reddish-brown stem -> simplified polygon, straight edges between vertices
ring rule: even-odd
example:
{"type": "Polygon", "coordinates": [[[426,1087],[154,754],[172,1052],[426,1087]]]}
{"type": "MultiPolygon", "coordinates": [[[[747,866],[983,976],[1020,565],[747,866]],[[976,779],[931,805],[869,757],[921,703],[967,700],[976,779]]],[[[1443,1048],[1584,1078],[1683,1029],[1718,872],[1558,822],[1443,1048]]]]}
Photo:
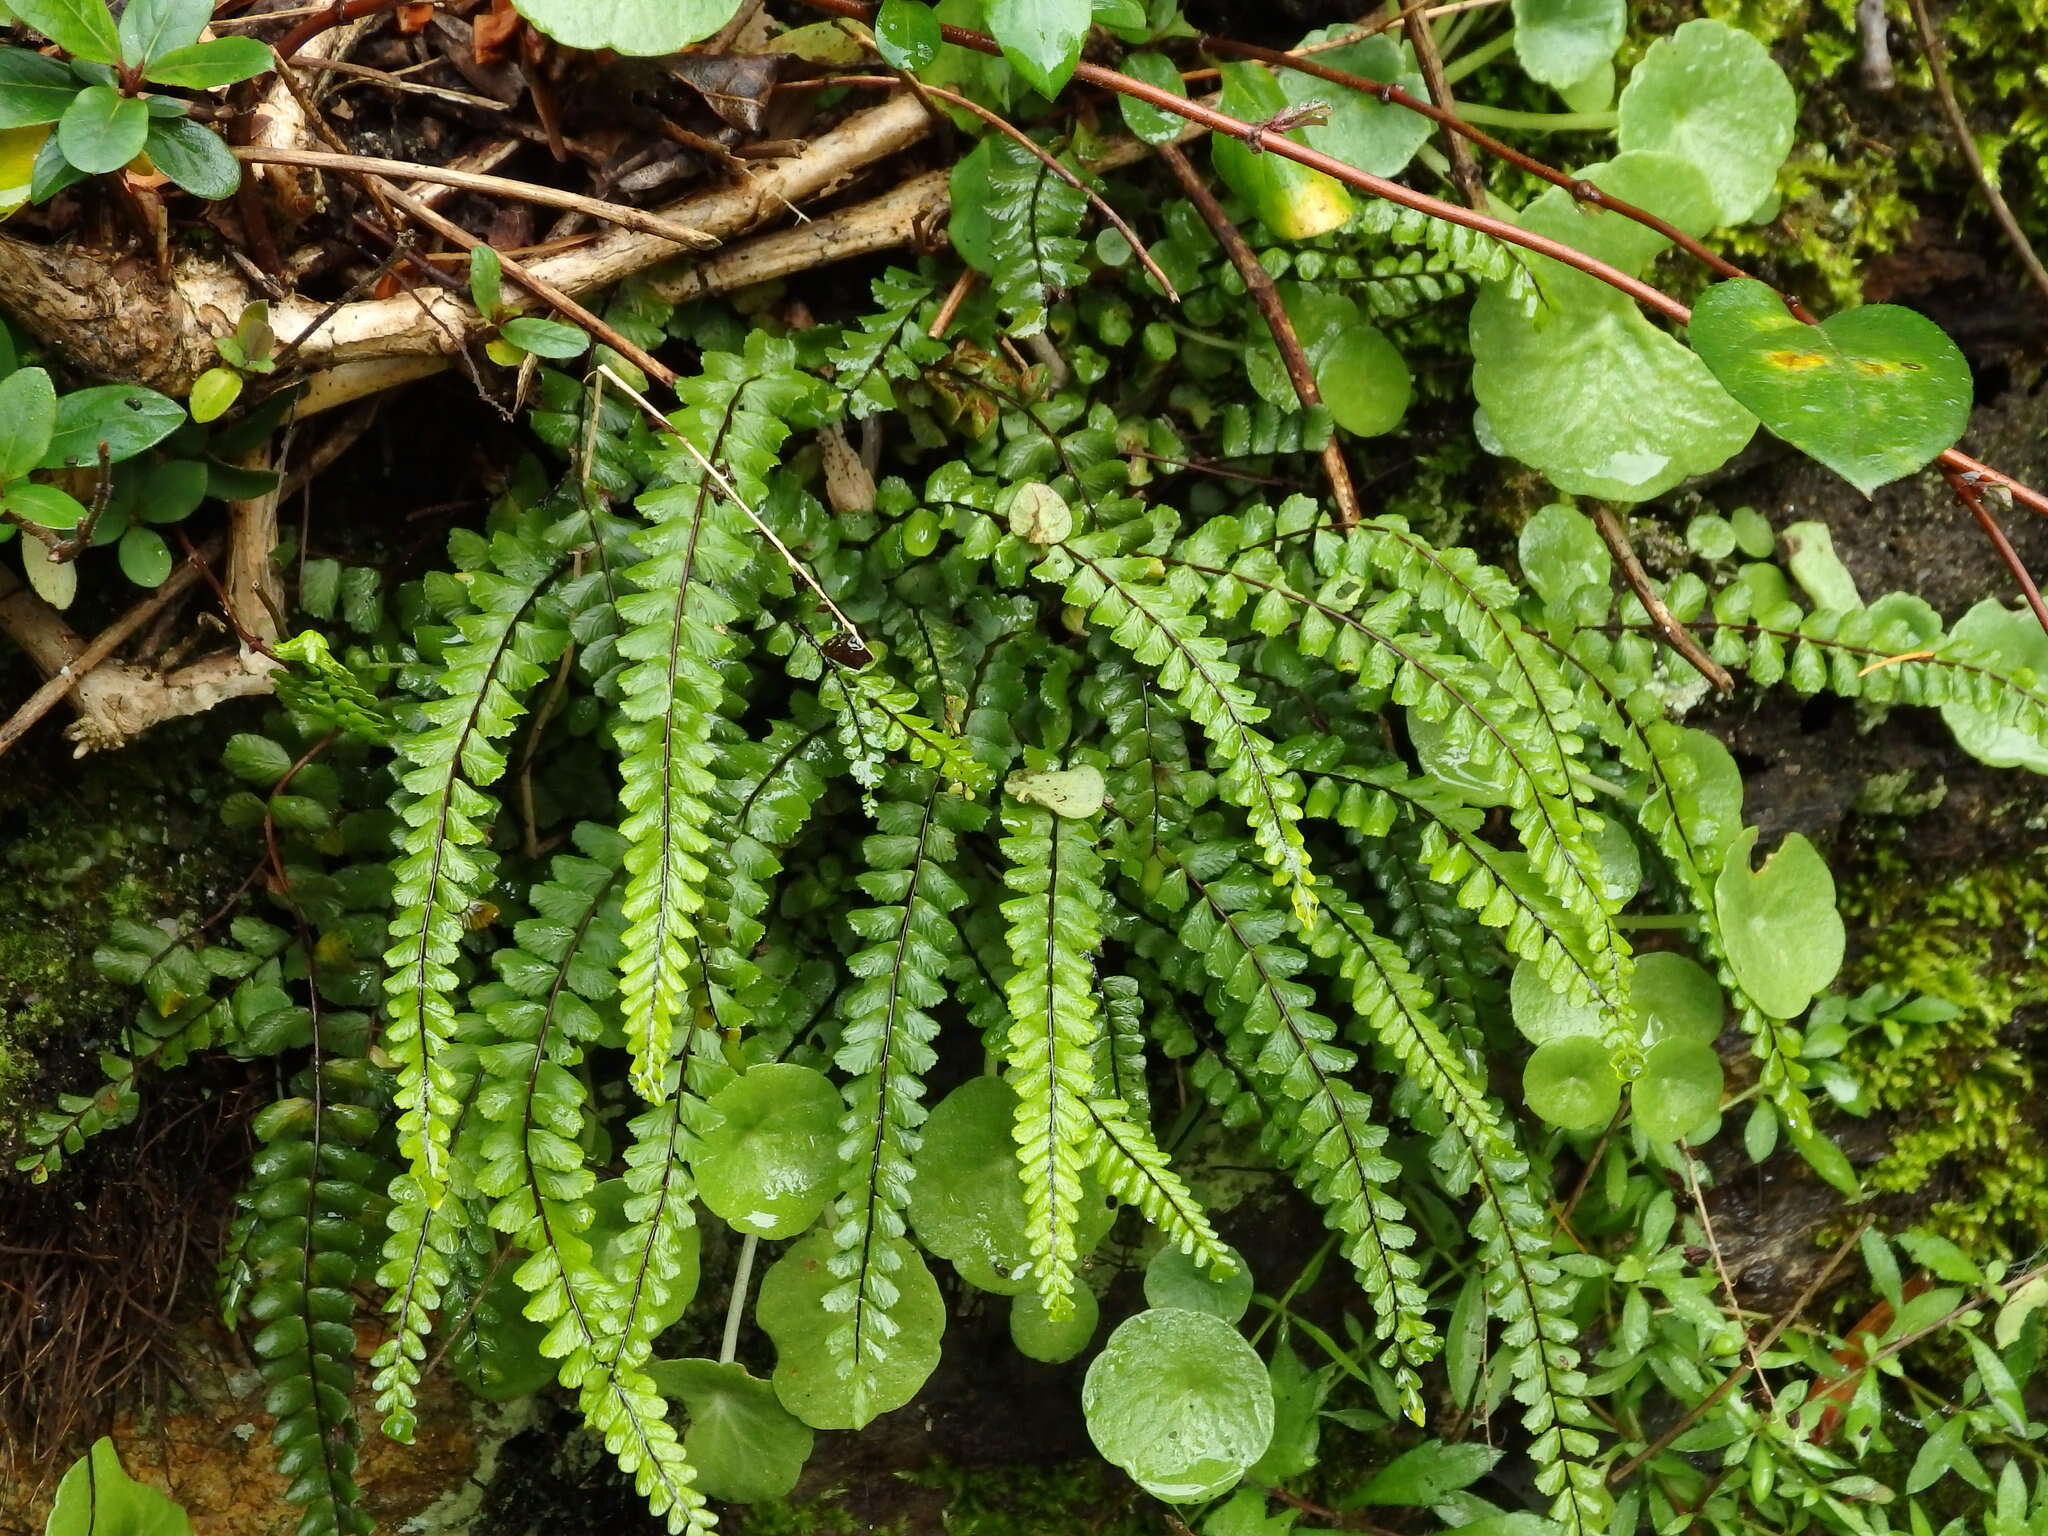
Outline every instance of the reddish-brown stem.
{"type": "Polygon", "coordinates": [[[2037,585],[2000,525],[1984,502],[1978,484],[1965,474],[1944,466],[1943,473],[1954,494],[1971,513],[2020,587],[2030,607],[2044,631],[2048,633],[2048,608],[2037,585]]]}
{"type": "Polygon", "coordinates": [[[1592,520],[1623,575],[1625,582],[1649,615],[1656,632],[1723,695],[1733,694],[1734,680],[1726,669],[1712,659],[1662,600],[1646,572],[1619,519],[1611,508],[1595,505],[1592,520]]]}
{"type": "MultiPolygon", "coordinates": [[[[1266,321],[1297,397],[1305,408],[1321,404],[1321,394],[1312,370],[1273,279],[1222,206],[1176,144],[1157,145],[1156,152],[1173,173],[1190,202],[1209,225],[1266,321]]],[[[1353,528],[1361,521],[1362,508],[1341,448],[1333,431],[1322,451],[1322,462],[1336,507],[1335,522],[1339,528],[1353,528]]]]}
{"type": "MultiPolygon", "coordinates": [[[[1285,137],[1265,125],[1248,123],[1207,105],[1108,68],[1082,60],[1075,68],[1074,78],[1106,90],[1146,102],[1207,129],[1237,138],[1254,148],[1292,160],[1368,194],[1546,256],[1601,281],[1676,324],[1690,324],[1691,308],[1662,290],[1563,243],[1366,172],[1285,137]]],[[[1952,448],[1937,456],[1935,463],[2004,486],[2016,500],[2048,516],[2048,496],[1952,448]]],[[[1001,54],[999,45],[986,33],[950,25],[941,26],[943,40],[992,56],[1001,54]]],[[[871,22],[875,8],[865,0],[805,0],[812,8],[871,22]]],[[[1788,304],[1797,318],[1812,320],[1808,313],[1788,304]]],[[[1604,201],[1601,205],[1619,213],[1623,206],[1604,201]]],[[[1482,147],[1493,148],[1484,138],[1474,138],[1482,147]]],[[[1647,223],[1651,216],[1633,212],[1647,223]]],[[[1542,167],[1552,177],[1563,174],[1542,167]]]]}
{"type": "Polygon", "coordinates": [[[277,46],[277,52],[288,61],[313,38],[344,23],[394,8],[398,0],[336,0],[326,10],[302,19],[277,46]]]}
{"type": "MultiPolygon", "coordinates": [[[[1667,239],[1726,279],[1752,275],[1697,239],[1648,211],[1604,191],[1591,179],[1574,177],[1540,161],[1459,118],[1454,111],[1416,97],[1396,85],[1336,69],[1310,57],[1210,35],[1200,39],[1203,51],[1253,59],[1370,94],[1382,101],[1422,115],[1501,160],[1570,193],[1576,200],[1643,225],[1667,239]]],[[[1786,296],[1787,308],[1803,321],[1814,319],[1796,300],[1786,296]]]]}

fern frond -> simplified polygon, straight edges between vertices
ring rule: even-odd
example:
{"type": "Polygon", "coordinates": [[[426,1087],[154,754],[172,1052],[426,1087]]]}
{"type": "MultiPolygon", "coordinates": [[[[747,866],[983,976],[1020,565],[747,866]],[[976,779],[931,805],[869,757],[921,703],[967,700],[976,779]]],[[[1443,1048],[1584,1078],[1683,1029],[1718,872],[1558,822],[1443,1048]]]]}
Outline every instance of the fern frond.
{"type": "Polygon", "coordinates": [[[1385,321],[1404,320],[1439,303],[1467,292],[1473,280],[1453,256],[1440,252],[1411,251],[1400,255],[1381,256],[1365,264],[1357,277],[1346,283],[1346,290],[1360,297],[1374,318],[1385,321]]]}
{"type": "Polygon", "coordinates": [[[893,1276],[920,1260],[907,1235],[906,1211],[923,1108],[924,1076],[934,1063],[937,1022],[929,1011],[944,999],[943,976],[961,941],[949,914],[964,903],[964,892],[949,871],[958,832],[981,824],[983,808],[950,795],[929,769],[891,769],[877,812],[878,831],[863,843],[868,867],[858,883],[879,904],[848,914],[848,926],[865,945],[848,957],[847,968],[860,980],[840,999],[844,1030],[835,1063],[847,1076],[840,1152],[849,1177],[825,1218],[833,1250],[827,1264],[837,1283],[825,1299],[836,1320],[826,1342],[831,1364],[848,1382],[855,1427],[896,1404],[874,1400],[871,1377],[889,1355],[897,1328],[890,1314],[901,1290],[893,1276]]]}
{"type": "Polygon", "coordinates": [[[875,279],[872,290],[877,309],[843,330],[827,357],[835,372],[834,387],[845,397],[848,412],[858,419],[896,406],[891,382],[915,379],[926,368],[946,355],[947,345],[926,335],[918,314],[934,293],[933,285],[920,276],[892,266],[875,279]]]}
{"type": "Polygon", "coordinates": [[[1010,316],[1009,333],[1019,337],[1037,335],[1046,328],[1048,307],[1063,293],[1086,282],[1085,243],[1078,234],[1088,204],[1084,193],[1052,172],[1039,158],[998,133],[988,140],[987,204],[993,263],[990,285],[1000,307],[1010,316]]]}
{"type": "Polygon", "coordinates": [[[871,792],[882,783],[889,754],[903,752],[914,763],[975,795],[985,791],[993,781],[993,772],[976,754],[973,741],[944,729],[917,712],[918,700],[877,665],[858,671],[835,667],[820,687],[820,699],[840,716],[840,744],[855,780],[871,792]]]}
{"type": "Polygon", "coordinates": [[[1143,1015],[1144,1001],[1136,982],[1125,975],[1105,976],[1100,983],[1100,1004],[1104,1025],[1098,1035],[1095,1056],[1096,1095],[1120,1101],[1134,1118],[1144,1121],[1150,1111],[1143,1015]]]}
{"type": "Polygon", "coordinates": [[[1364,203],[1352,224],[1357,233],[1379,237],[1397,245],[1419,245],[1442,256],[1474,280],[1505,283],[1510,296],[1526,306],[1535,303],[1536,285],[1527,268],[1511,247],[1484,233],[1379,199],[1364,203]]]}
{"type": "Polygon", "coordinates": [[[1314,908],[1313,874],[1299,825],[1301,784],[1257,726],[1268,713],[1239,681],[1239,670],[1194,610],[1204,595],[1202,582],[1178,586],[1159,580],[1160,562],[1153,556],[1121,554],[1124,529],[1105,529],[1051,548],[1033,574],[1062,587],[1068,600],[1143,666],[1157,669],[1157,686],[1176,697],[1224,766],[1216,781],[1223,796],[1244,812],[1258,848],[1278,884],[1287,884],[1298,921],[1307,924],[1314,908]]]}
{"type": "Polygon", "coordinates": [[[524,695],[543,679],[569,640],[542,598],[562,567],[560,551],[507,530],[489,541],[460,533],[451,541],[469,606],[457,619],[434,678],[438,694],[415,708],[415,721],[393,740],[399,761],[397,809],[405,825],[396,862],[386,975],[383,1046],[398,1066],[399,1144],[429,1205],[438,1202],[447,1184],[450,1124],[459,1109],[455,1075],[448,1058],[464,912],[485,888],[497,864],[486,845],[497,804],[485,791],[506,769],[501,743],[525,711],[524,695]]]}
{"type": "Polygon", "coordinates": [[[1082,1177],[1091,1149],[1089,1104],[1101,1027],[1094,1005],[1092,955],[1102,942],[1100,865],[1094,817],[1073,818],[1006,798],[1002,808],[1004,883],[1016,896],[1002,905],[1012,966],[1006,987],[1011,1021],[1007,1037],[1008,1080],[1018,1093],[1015,1126],[1034,1283],[1049,1315],[1062,1318],[1071,1311],[1082,1177]]]}
{"type": "Polygon", "coordinates": [[[642,496],[639,506],[654,522],[639,540],[651,557],[624,573],[632,591],[617,603],[626,628],[617,650],[630,663],[620,679],[621,829],[629,842],[622,1002],[636,1092],[655,1102],[662,1091],[677,1021],[686,1016],[704,888],[715,785],[713,736],[726,696],[720,665],[734,650],[732,628],[763,579],[747,520],[790,429],[785,416],[813,387],[781,357],[757,360],[713,353],[700,376],[677,385],[683,405],[670,424],[696,451],[669,449],[661,464],[672,484],[642,496]]]}
{"type": "Polygon", "coordinates": [[[1212,1274],[1223,1274],[1235,1268],[1228,1247],[1221,1242],[1193,1194],[1173,1168],[1147,1125],[1119,1098],[1095,1098],[1086,1106],[1097,1146],[1092,1167],[1111,1196],[1139,1212],[1160,1234],[1212,1274]]]}

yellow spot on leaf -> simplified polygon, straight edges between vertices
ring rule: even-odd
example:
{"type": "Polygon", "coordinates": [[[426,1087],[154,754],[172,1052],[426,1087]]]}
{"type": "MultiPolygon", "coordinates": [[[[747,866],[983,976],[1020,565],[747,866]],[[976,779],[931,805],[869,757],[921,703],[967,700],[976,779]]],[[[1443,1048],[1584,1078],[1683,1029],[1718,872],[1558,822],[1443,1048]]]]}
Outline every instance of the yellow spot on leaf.
{"type": "Polygon", "coordinates": [[[1826,366],[1828,361],[1824,354],[1808,351],[1779,350],[1765,354],[1766,361],[1774,366],[1787,371],[1804,371],[1826,366]]]}

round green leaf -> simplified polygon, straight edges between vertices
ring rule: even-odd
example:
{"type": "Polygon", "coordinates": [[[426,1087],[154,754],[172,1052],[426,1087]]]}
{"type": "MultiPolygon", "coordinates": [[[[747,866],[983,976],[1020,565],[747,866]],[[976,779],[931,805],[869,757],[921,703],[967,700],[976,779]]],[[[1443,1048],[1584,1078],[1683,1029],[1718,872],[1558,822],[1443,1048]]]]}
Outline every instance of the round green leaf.
{"type": "Polygon", "coordinates": [[[1513,0],[1515,51],[1525,73],[1540,82],[1561,89],[1579,84],[1609,63],[1627,33],[1626,0],[1513,0]]]}
{"type": "MultiPolygon", "coordinates": [[[[1365,92],[1292,70],[1278,71],[1278,81],[1289,103],[1299,106],[1315,99],[1328,105],[1328,121],[1304,128],[1300,135],[1308,145],[1371,174],[1390,177],[1401,173],[1434,130],[1428,118],[1365,92]]],[[[1314,57],[1336,69],[1374,81],[1398,85],[1416,97],[1427,99],[1427,87],[1406,46],[1382,34],[1350,45],[1318,52],[1314,57]]],[[[1343,25],[1312,31],[1297,46],[1310,46],[1356,29],[1343,25]]]]}
{"type": "Polygon", "coordinates": [[[608,49],[628,55],[657,55],[673,52],[715,34],[739,9],[739,0],[518,0],[517,10],[540,31],[570,47],[585,50],[608,49]]]}
{"type": "Polygon", "coordinates": [[[1715,284],[1695,305],[1690,332],[1695,350],[1731,395],[1759,417],[1771,431],[1868,493],[1919,469],[1956,441],[1968,424],[1972,398],[1971,372],[1960,351],[1940,328],[1919,313],[1892,305],[1870,305],[1840,313],[1813,327],[1794,318],[1769,286],[1746,277],[1715,284]]]}
{"type": "Polygon", "coordinates": [[[548,1326],[525,1317],[523,1309],[528,1296],[516,1281],[516,1267],[508,1265],[499,1270],[478,1310],[478,1325],[467,1336],[471,1346],[451,1354],[452,1363],[467,1387],[490,1402],[504,1402],[531,1395],[554,1383],[557,1373],[556,1362],[541,1352],[548,1326]]]}
{"type": "Polygon", "coordinates": [[[1376,328],[1361,323],[1339,336],[1315,366],[1317,386],[1337,425],[1358,436],[1378,436],[1398,427],[1413,397],[1412,374],[1398,349],[1376,328]]]}
{"type": "Polygon", "coordinates": [[[813,1431],[784,1408],[770,1383],[754,1377],[739,1363],[696,1358],[650,1362],[647,1373],[662,1395],[681,1400],[689,1420],[683,1446],[700,1490],[712,1498],[744,1503],[784,1498],[795,1486],[814,1445],[813,1431]]]}
{"type": "Polygon", "coordinates": [[[169,576],[173,565],[172,555],[163,538],[153,530],[142,527],[131,527],[123,536],[118,547],[118,558],[121,569],[131,582],[146,588],[156,588],[169,576]]]}
{"type": "Polygon", "coordinates": [[[1003,56],[1031,86],[1050,99],[1057,94],[1071,74],[1092,20],[1089,0],[990,0],[986,12],[988,28],[1002,48],[1003,56]]]}
{"type": "Polygon", "coordinates": [[[1509,984],[1510,1011],[1517,1028],[1532,1044],[1542,1045],[1550,1041],[1578,1037],[1600,1039],[1604,1033],[1604,1012],[1595,1001],[1575,1001],[1554,990],[1534,962],[1524,959],[1518,961],[1509,984]]]}
{"type": "Polygon", "coordinates": [[[101,444],[106,445],[108,462],[117,465],[153,447],[185,422],[185,412],[177,402],[145,386],[107,385],[69,392],[58,400],[56,431],[38,466],[42,468],[81,467],[98,464],[101,444]]]}
{"type": "Polygon", "coordinates": [[[1759,870],[1751,870],[1750,857],[1759,832],[1753,827],[1741,832],[1729,849],[1715,888],[1715,904],[1728,962],[1741,988],[1764,1013],[1783,1020],[1795,1017],[1838,974],[1845,951],[1845,928],[1836,906],[1835,884],[1826,863],[1801,834],[1791,834],[1759,870]]]}
{"type": "MultiPolygon", "coordinates": [[[[1288,242],[1310,239],[1341,227],[1352,217],[1353,203],[1342,183],[1282,156],[1250,149],[1239,139],[1218,136],[1211,141],[1213,168],[1250,207],[1273,235],[1288,242]]],[[[1271,71],[1254,63],[1223,64],[1221,110],[1247,121],[1264,121],[1288,109],[1289,99],[1271,71]]],[[[1287,136],[1305,142],[1299,129],[1287,136]]]]}
{"type": "Polygon", "coordinates": [[[67,493],[54,486],[22,481],[6,487],[3,503],[8,511],[50,530],[62,532],[76,528],[87,516],[87,508],[67,493]]]}
{"type": "Polygon", "coordinates": [[[1537,1048],[1525,1067],[1523,1083],[1527,1107],[1545,1121],[1571,1132],[1589,1132],[1605,1127],[1620,1104],[1621,1081],[1612,1064],[1608,1047],[1598,1039],[1577,1036],[1551,1040],[1537,1048]]]}
{"type": "Polygon", "coordinates": [[[706,1207],[741,1231],[776,1240],[793,1237],[810,1226],[830,1198],[840,1165],[837,1153],[841,1097],[824,1075],[803,1065],[769,1063],[751,1067],[712,1097],[694,1166],[700,1195],[706,1207]]]}
{"type": "Polygon", "coordinates": [[[1611,582],[1612,558],[1591,519],[1568,505],[1553,503],[1538,510],[1523,526],[1517,549],[1524,577],[1547,603],[1563,607],[1580,587],[1593,586],[1606,591],[1611,582]]]}
{"type": "Polygon", "coordinates": [[[1719,984],[1709,972],[1687,956],[1667,951],[1655,951],[1638,955],[1633,966],[1631,999],[1634,1011],[1643,1024],[1646,1042],[1680,1041],[1711,1045],[1721,1032],[1724,1021],[1724,998],[1719,984]]]}
{"type": "Polygon", "coordinates": [[[984,1075],[969,1079],[937,1103],[922,1129],[922,1143],[915,1157],[908,1215],[920,1242],[934,1256],[952,1261],[973,1284],[1004,1294],[1016,1294],[1031,1284],[1026,1269],[1030,1261],[1022,1183],[1018,1172],[1013,1127],[1017,1104],[1014,1089],[997,1077],[984,1075]]]}
{"type": "Polygon", "coordinates": [[[1212,1314],[1229,1323],[1238,1322],[1249,1308],[1254,1288],[1252,1275],[1241,1254],[1231,1250],[1236,1267],[1222,1275],[1212,1275],[1178,1247],[1169,1243],[1161,1247],[1147,1264],[1144,1276],[1144,1294],[1149,1307],[1176,1308],[1212,1314]]]}
{"type": "Polygon", "coordinates": [[[216,420],[232,407],[244,388],[244,376],[230,367],[218,366],[207,370],[195,380],[188,399],[188,405],[193,421],[205,424],[216,420]]]}
{"type": "Polygon", "coordinates": [[[38,466],[49,446],[57,424],[57,398],[48,373],[40,368],[19,369],[0,381],[0,482],[16,480],[38,466]]]}
{"type": "MultiPolygon", "coordinates": [[[[1176,114],[1133,97],[1118,96],[1118,105],[1126,125],[1135,136],[1147,144],[1156,145],[1173,142],[1188,127],[1187,120],[1176,114]]],[[[1122,71],[1150,85],[1184,98],[1187,94],[1178,69],[1170,59],[1155,52],[1146,51],[1129,54],[1120,62],[1122,71]]]]}
{"type": "Polygon", "coordinates": [[[1012,1299],[1009,1323],[1012,1340],[1019,1352],[1032,1359],[1053,1364],[1063,1363],[1079,1355],[1093,1339],[1099,1322],[1099,1304],[1093,1291],[1084,1285],[1076,1288],[1068,1314],[1055,1320],[1045,1310],[1044,1301],[1036,1290],[1027,1291],[1012,1299]]]}
{"type": "Polygon", "coordinates": [[[1619,98],[1619,141],[1623,150],[1664,150],[1691,161],[1711,183],[1721,224],[1750,220],[1771,198],[1777,173],[1793,142],[1797,105],[1791,85],[1764,45],[1747,33],[1717,20],[1693,20],[1652,44],[1619,98]]]}
{"type": "Polygon", "coordinates": [[[1666,1039],[1651,1047],[1632,1089],[1635,1124],[1653,1141],[1671,1142],[1701,1130],[1718,1115],[1724,1075],[1720,1058],[1711,1046],[1695,1040],[1666,1039]]]}
{"type": "Polygon", "coordinates": [[[1768,520],[1754,507],[1744,506],[1731,513],[1729,519],[1736,543],[1742,553],[1756,560],[1766,559],[1774,552],[1776,545],[1776,534],[1768,520]]]}
{"type": "Polygon", "coordinates": [[[194,90],[205,90],[227,85],[265,73],[272,65],[269,45],[247,36],[225,36],[173,49],[152,59],[144,70],[144,77],[153,83],[194,90]]]}
{"type": "Polygon", "coordinates": [[[1103,1456],[1155,1497],[1174,1503],[1196,1503],[1225,1493],[1264,1452],[1273,1434],[1274,1410],[1270,1378],[1257,1354],[1233,1326],[1210,1314],[1177,1308],[1143,1312],[1120,1324],[1090,1367],[1083,1386],[1083,1406],[1091,1438],[1103,1456]]]}
{"type": "Polygon", "coordinates": [[[896,1265],[889,1277],[899,1294],[888,1315],[896,1331],[861,1370],[843,1374],[829,1341],[846,1326],[841,1305],[828,1306],[827,1299],[846,1285],[831,1272],[832,1242],[823,1232],[794,1243],[764,1276],[756,1308],[757,1320],[776,1346],[778,1359],[771,1381],[782,1404],[803,1423],[819,1429],[856,1429],[911,1400],[938,1364],[946,1311],[938,1287],[917,1249],[907,1242],[890,1240],[896,1265]]]}
{"type": "Polygon", "coordinates": [[[58,122],[57,138],[65,159],[79,171],[94,174],[118,170],[134,159],[144,148],[151,119],[146,107],[138,100],[124,97],[109,86],[92,86],[80,91],[58,122]]]}
{"type": "Polygon", "coordinates": [[[942,40],[939,20],[933,8],[921,0],[883,0],[875,20],[874,31],[881,57],[894,69],[921,70],[937,56],[942,40]]]}
{"type": "Polygon", "coordinates": [[[184,117],[151,119],[145,145],[153,165],[182,189],[198,197],[214,200],[230,197],[240,185],[240,168],[221,137],[205,126],[184,117]]]}
{"type": "Polygon", "coordinates": [[[1685,535],[1687,546],[1693,553],[1706,560],[1723,560],[1733,554],[1737,546],[1736,533],[1727,519],[1714,512],[1700,512],[1689,521],[1685,535]]]}
{"type": "MultiPolygon", "coordinates": [[[[1988,597],[1971,608],[1954,626],[1951,638],[1985,654],[2000,671],[2032,670],[2037,680],[2048,679],[2048,637],[2024,603],[2010,608],[1988,597]]],[[[1942,707],[1942,717],[1963,750],[1992,767],[2022,767],[2048,775],[2048,746],[2037,734],[2002,721],[1997,712],[1953,702],[1942,707]]]]}

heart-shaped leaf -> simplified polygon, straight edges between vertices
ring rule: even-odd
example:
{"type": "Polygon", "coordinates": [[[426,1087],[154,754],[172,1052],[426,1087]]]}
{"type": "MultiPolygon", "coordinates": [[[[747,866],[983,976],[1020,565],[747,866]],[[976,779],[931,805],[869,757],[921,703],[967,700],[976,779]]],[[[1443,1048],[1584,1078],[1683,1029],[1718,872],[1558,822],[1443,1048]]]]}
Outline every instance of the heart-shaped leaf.
{"type": "Polygon", "coordinates": [[[1513,0],[1515,51],[1524,71],[1538,81],[1561,89],[1586,80],[1610,61],[1627,33],[1627,10],[1624,0],[1513,0]]]}
{"type": "Polygon", "coordinates": [[[1088,0],[992,0],[987,12],[989,27],[1008,61],[1031,86],[1049,98],[1056,95],[1071,74],[1090,25],[1091,12],[1088,0]]]}
{"type": "Polygon", "coordinates": [[[1845,928],[1836,906],[1835,884],[1825,861],[1803,836],[1792,833],[1760,869],[1752,871],[1750,857],[1759,831],[1747,828],[1727,850],[1726,862],[1716,882],[1715,903],[1728,962],[1742,988],[1759,1009],[1774,1018],[1789,1019],[1799,1014],[1839,971],[1845,951],[1845,928]]]}
{"type": "Polygon", "coordinates": [[[1779,436],[1834,471],[1866,493],[1923,467],[1958,439],[1968,423],[1973,392],[1969,366],[1956,346],[1937,325],[1918,313],[1897,306],[1871,305],[1843,312],[1813,327],[1793,318],[1775,292],[1755,279],[1731,279],[1710,288],[1693,309],[1692,345],[1726,390],[1779,436]]]}
{"type": "MultiPolygon", "coordinates": [[[[1327,121],[1304,128],[1300,136],[1311,146],[1360,169],[1381,176],[1399,175],[1434,130],[1425,117],[1371,94],[1291,70],[1281,71],[1277,79],[1288,100],[1299,107],[1316,100],[1328,105],[1327,121]]],[[[1419,97],[1428,90],[1406,47],[1380,35],[1353,44],[1317,52],[1318,59],[1336,69],[1372,80],[1396,84],[1419,97]]],[[[1310,32],[1297,47],[1316,46],[1355,30],[1347,25],[1310,32]]]]}
{"type": "Polygon", "coordinates": [[[663,1395],[681,1399],[690,1420],[684,1448],[703,1492],[715,1498],[744,1503],[780,1498],[794,1487],[815,1443],[812,1431],[783,1407],[770,1383],[754,1377],[739,1363],[697,1358],[651,1362],[647,1372],[663,1395]]]}

